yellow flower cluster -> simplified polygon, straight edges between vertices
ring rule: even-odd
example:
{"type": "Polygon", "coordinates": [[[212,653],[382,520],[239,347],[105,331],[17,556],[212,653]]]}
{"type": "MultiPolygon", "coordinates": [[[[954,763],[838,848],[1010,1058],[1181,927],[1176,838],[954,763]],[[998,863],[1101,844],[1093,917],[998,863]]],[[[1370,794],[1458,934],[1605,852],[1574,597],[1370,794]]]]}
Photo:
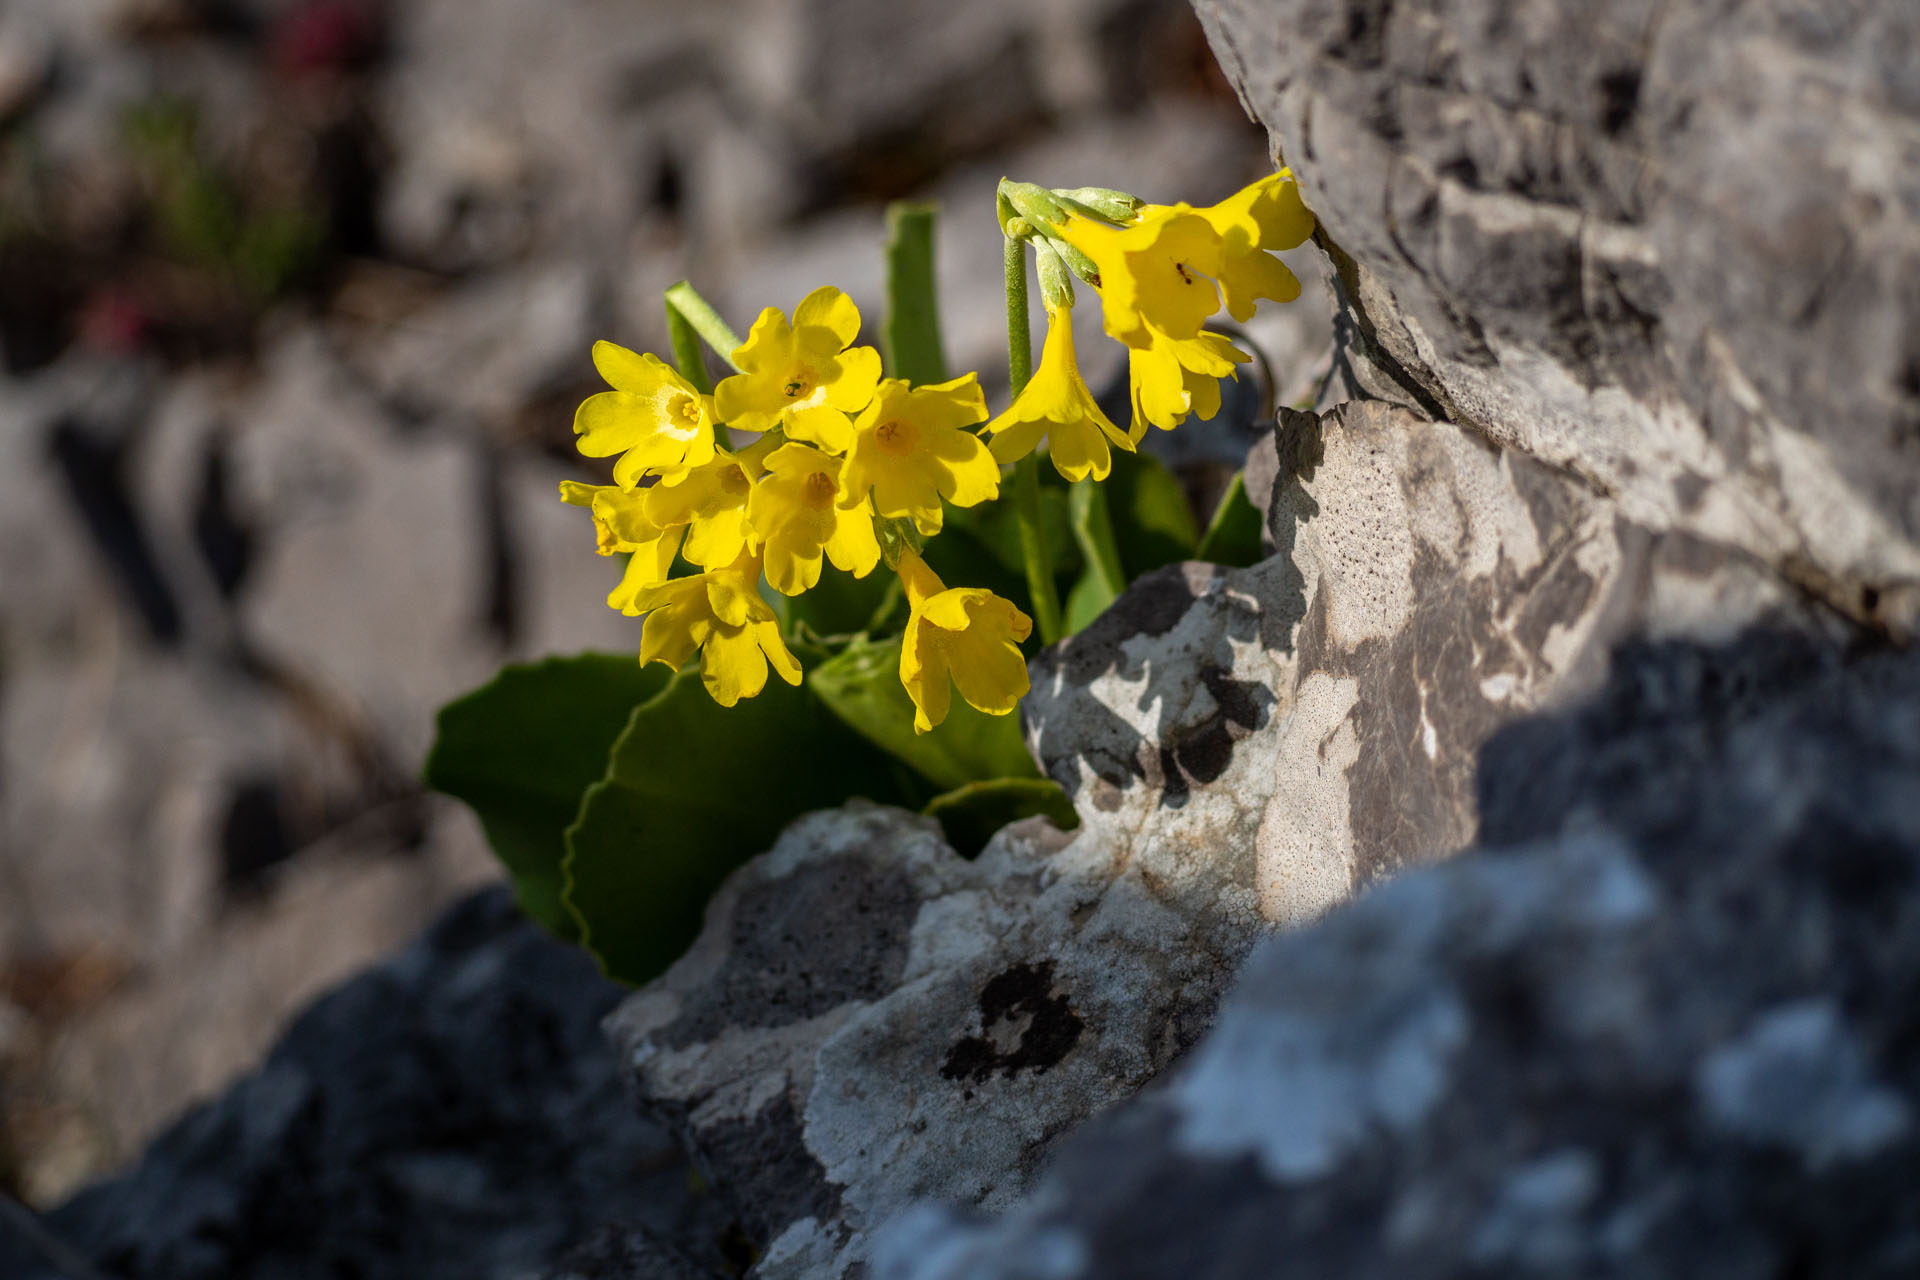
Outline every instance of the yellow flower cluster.
{"type": "MultiPolygon", "coordinates": [[[[907,520],[923,535],[938,533],[945,502],[964,507],[994,498],[1001,472],[974,428],[989,416],[976,374],[927,387],[881,377],[881,358],[872,346],[857,346],[860,315],[851,298],[827,286],[803,298],[790,319],[776,308],[764,309],[744,343],[730,355],[739,373],[722,381],[708,397],[654,356],[596,343],[595,366],[613,389],[583,401],[576,414],[577,448],[589,457],[614,457],[614,485],[562,484],[562,500],[590,509],[601,553],[630,555],[608,605],[645,619],[639,658],[679,667],[698,653],[707,690],[724,706],[761,692],[770,669],[797,685],[802,670],[783,639],[772,606],[759,594],[762,576],[774,591],[793,597],[816,586],[825,562],[863,578],[883,558],[874,518],[907,520]],[[717,444],[714,426],[760,433],[737,452],[717,444]],[[676,555],[702,571],[669,577],[676,555]]],[[[969,638],[969,616],[944,603],[924,642],[907,648],[915,671],[940,671],[947,640],[974,654],[990,624],[969,638]]],[[[1010,711],[1027,689],[1024,662],[992,664],[994,678],[960,677],[963,698],[995,714],[1010,711]]],[[[922,730],[940,723],[948,704],[946,685],[909,674],[903,658],[903,680],[914,693],[922,730]]],[[[910,584],[932,578],[917,557],[904,569],[914,618],[920,617],[910,584]]],[[[1005,601],[987,610],[991,627],[1018,613],[1005,601]]]]}
{"type": "MultiPolygon", "coordinates": [[[[1053,216],[1028,214],[1027,234],[1045,238],[1059,284],[1046,292],[1049,326],[1039,366],[1007,410],[991,420],[976,373],[921,387],[883,376],[879,352],[857,344],[861,318],[853,301],[832,286],[814,290],[788,315],[767,307],[730,358],[738,372],[705,394],[663,361],[601,341],[593,350],[595,366],[612,389],[582,402],[573,423],[583,455],[615,458],[611,485],[562,484],[563,500],[590,510],[601,554],[630,557],[609,606],[644,619],[639,659],[679,667],[699,654],[705,687],[724,706],[762,691],[770,669],[792,685],[802,678],[761,582],[783,596],[797,596],[819,583],[824,562],[863,578],[883,560],[880,526],[938,535],[946,503],[967,508],[998,497],[1002,469],[1046,443],[1055,467],[1070,480],[1107,477],[1113,448],[1132,451],[1149,424],[1164,429],[1220,408],[1219,380],[1250,357],[1202,326],[1223,307],[1238,321],[1250,318],[1257,298],[1292,299],[1300,284],[1268,251],[1298,245],[1313,226],[1284,170],[1209,208],[1143,205],[1129,197],[1095,209],[1071,198],[1045,204],[1053,216]],[[1133,422],[1124,432],[1099,409],[1076,365],[1063,257],[1101,293],[1106,332],[1129,347],[1133,422]],[[720,425],[758,438],[734,450],[720,425]],[[699,571],[671,577],[677,557],[699,571]]],[[[892,536],[887,561],[900,576],[910,609],[899,670],[923,733],[946,718],[952,689],[981,711],[1006,715],[1029,689],[1021,648],[1033,622],[1010,602],[980,588],[947,588],[903,538],[892,536]]]]}

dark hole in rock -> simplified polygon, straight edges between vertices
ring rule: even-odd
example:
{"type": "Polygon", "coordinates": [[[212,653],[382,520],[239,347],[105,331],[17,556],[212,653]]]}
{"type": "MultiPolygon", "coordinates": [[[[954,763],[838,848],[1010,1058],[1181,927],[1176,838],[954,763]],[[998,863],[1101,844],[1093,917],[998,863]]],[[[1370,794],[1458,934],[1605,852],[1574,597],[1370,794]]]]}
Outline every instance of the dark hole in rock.
{"type": "Polygon", "coordinates": [[[53,428],[48,443],[49,452],[95,546],[108,563],[116,583],[155,640],[170,647],[180,639],[181,627],[180,611],[126,487],[122,467],[123,449],[118,441],[110,440],[73,419],[64,419],[53,428]]]}
{"type": "Polygon", "coordinates": [[[982,1034],[964,1037],[951,1048],[940,1071],[944,1079],[980,1084],[996,1073],[1010,1077],[1022,1070],[1044,1071],[1064,1059],[1076,1044],[1085,1025],[1065,995],[1053,994],[1053,963],[1028,964],[1023,962],[994,977],[983,987],[979,1001],[982,1034]]]}
{"type": "Polygon", "coordinates": [[[254,547],[254,533],[235,511],[230,492],[230,465],[225,438],[217,437],[210,441],[202,460],[200,484],[192,519],[193,539],[222,595],[231,598],[240,586],[252,562],[254,547]]]}
{"type": "Polygon", "coordinates": [[[1623,131],[1637,110],[1641,86],[1641,76],[1638,68],[1622,68],[1601,76],[1598,85],[1601,97],[1601,126],[1607,134],[1616,135],[1623,131]]]}
{"type": "Polygon", "coordinates": [[[239,781],[230,796],[220,835],[221,880],[224,891],[231,897],[257,896],[264,888],[265,873],[292,856],[294,849],[285,820],[282,791],[278,780],[270,776],[256,776],[239,781]]]}

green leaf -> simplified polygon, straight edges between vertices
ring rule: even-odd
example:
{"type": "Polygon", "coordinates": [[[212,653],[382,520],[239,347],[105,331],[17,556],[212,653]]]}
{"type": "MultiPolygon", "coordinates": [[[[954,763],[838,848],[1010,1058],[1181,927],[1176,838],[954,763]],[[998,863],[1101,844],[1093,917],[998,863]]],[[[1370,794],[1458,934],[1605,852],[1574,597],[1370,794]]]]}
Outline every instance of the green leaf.
{"type": "Polygon", "coordinates": [[[887,207],[886,280],[886,313],[882,329],[882,350],[887,374],[919,386],[947,380],[935,280],[934,232],[938,205],[926,202],[894,202],[887,207]]]}
{"type": "Polygon", "coordinates": [[[915,733],[913,702],[899,680],[900,639],[858,642],[808,673],[807,682],[831,711],[868,741],[898,759],[943,791],[984,779],[1040,776],[1021,737],[1017,715],[993,716],[975,710],[955,693],[947,719],[928,734],[915,733]]]}
{"type": "Polygon", "coordinates": [[[1235,475],[1195,553],[1195,558],[1232,567],[1248,567],[1265,558],[1266,552],[1263,544],[1264,520],[1246,493],[1243,471],[1235,475]]]}
{"type": "Polygon", "coordinates": [[[938,820],[948,841],[962,857],[975,858],[993,835],[1011,822],[1038,814],[1046,817],[1060,830],[1073,830],[1079,826],[1079,817],[1061,787],[1050,779],[1006,777],[970,783],[936,797],[921,813],[938,820]]]}
{"type": "Polygon", "coordinates": [[[436,740],[422,771],[426,785],[466,802],[478,815],[492,848],[508,870],[523,909],[551,931],[568,940],[578,936],[575,921],[562,904],[564,832],[579,810],[582,794],[605,774],[608,753],[638,704],[659,693],[670,677],[662,667],[642,667],[632,657],[588,653],[503,669],[492,682],[444,706],[438,715],[436,740]]]}
{"type": "Polygon", "coordinates": [[[807,686],[791,687],[773,677],[761,694],[725,709],[712,701],[695,666],[680,671],[658,695],[636,708],[610,753],[604,779],[587,789],[577,820],[567,831],[565,902],[580,924],[580,938],[610,976],[635,985],[650,979],[676,959],[697,936],[708,899],[731,870],[770,847],[781,830],[797,816],[862,795],[884,804],[916,801],[890,760],[842,724],[807,686]]]}
{"type": "Polygon", "coordinates": [[[1069,633],[1076,631],[1113,601],[1125,589],[1128,579],[1122,561],[1103,486],[1090,478],[1074,483],[1069,495],[1074,536],[1086,561],[1087,569],[1070,594],[1070,614],[1084,617],[1078,625],[1068,624],[1069,633]]]}
{"type": "Polygon", "coordinates": [[[1199,539],[1193,509],[1179,480],[1157,459],[1143,453],[1115,453],[1111,472],[1103,486],[1126,579],[1130,581],[1151,570],[1192,557],[1199,539]]]}
{"type": "Polygon", "coordinates": [[[799,596],[782,598],[789,619],[803,622],[819,636],[833,636],[867,629],[898,580],[882,566],[858,579],[829,565],[823,565],[822,575],[815,587],[799,596]]]}
{"type": "Polygon", "coordinates": [[[1075,583],[1064,605],[1065,634],[1073,635],[1084,629],[1106,609],[1116,597],[1094,571],[1089,567],[1075,583]]]}

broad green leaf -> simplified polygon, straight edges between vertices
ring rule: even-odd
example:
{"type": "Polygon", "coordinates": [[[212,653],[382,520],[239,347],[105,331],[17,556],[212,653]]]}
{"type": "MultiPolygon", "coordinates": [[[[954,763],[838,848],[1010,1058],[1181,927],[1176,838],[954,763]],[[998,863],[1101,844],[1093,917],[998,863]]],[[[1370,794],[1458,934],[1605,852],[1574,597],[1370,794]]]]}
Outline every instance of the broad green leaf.
{"type": "Polygon", "coordinates": [[[1039,777],[1022,739],[1017,715],[993,716],[976,711],[955,693],[947,719],[928,734],[914,732],[914,706],[899,678],[900,638],[887,640],[858,642],[808,673],[807,683],[833,713],[867,740],[905,763],[940,790],[951,790],[974,781],[1003,777],[1039,777]]]}
{"type": "Polygon", "coordinates": [[[831,636],[867,630],[898,579],[883,566],[878,566],[863,578],[857,578],[826,563],[817,586],[798,596],[780,598],[789,619],[804,623],[820,636],[831,636]]]}
{"type": "Polygon", "coordinates": [[[1038,814],[1046,817],[1061,830],[1073,830],[1079,826],[1079,818],[1063,790],[1050,779],[1008,777],[970,783],[936,797],[921,813],[938,820],[949,843],[964,857],[974,858],[997,831],[1011,822],[1038,814]]]}
{"type": "Polygon", "coordinates": [[[440,709],[436,739],[422,772],[427,785],[466,802],[477,813],[493,850],[507,868],[522,908],[551,931],[570,940],[577,935],[577,925],[561,902],[564,833],[578,811],[583,793],[605,774],[608,753],[636,706],[664,689],[669,677],[663,667],[642,668],[633,657],[589,653],[503,669],[490,683],[440,709]]]}
{"type": "Polygon", "coordinates": [[[1265,558],[1266,552],[1263,544],[1264,520],[1246,493],[1243,471],[1236,474],[1216,510],[1207,530],[1194,554],[1193,558],[1233,567],[1248,567],[1265,558]]]}
{"type": "Polygon", "coordinates": [[[677,958],[698,935],[707,901],[731,869],[770,847],[783,827],[804,812],[836,806],[855,795],[890,804],[915,801],[893,762],[843,725],[807,686],[791,687],[773,677],[761,694],[724,709],[711,700],[694,666],[679,672],[657,696],[636,708],[611,752],[603,779],[587,789],[577,820],[567,831],[565,902],[580,924],[580,938],[610,976],[632,984],[649,980],[677,958]]]}
{"type": "Polygon", "coordinates": [[[1073,635],[1084,629],[1096,619],[1116,597],[1090,567],[1077,580],[1063,605],[1065,634],[1073,635]]]}
{"type": "Polygon", "coordinates": [[[888,375],[920,386],[947,380],[936,291],[934,237],[938,205],[922,202],[894,202],[887,207],[886,282],[886,313],[882,328],[882,350],[888,375]]]}
{"type": "Polygon", "coordinates": [[[1192,507],[1178,479],[1157,459],[1142,453],[1115,453],[1111,472],[1103,487],[1121,562],[1128,582],[1155,568],[1193,557],[1199,536],[1192,507]]]}

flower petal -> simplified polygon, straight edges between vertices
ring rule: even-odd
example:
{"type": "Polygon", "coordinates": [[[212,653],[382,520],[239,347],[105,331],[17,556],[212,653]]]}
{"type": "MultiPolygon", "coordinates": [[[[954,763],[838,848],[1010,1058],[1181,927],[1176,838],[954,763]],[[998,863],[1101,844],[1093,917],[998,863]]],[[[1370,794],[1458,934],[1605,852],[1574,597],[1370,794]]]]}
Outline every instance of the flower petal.
{"type": "Polygon", "coordinates": [[[796,307],[793,316],[793,328],[819,327],[831,331],[837,340],[831,350],[836,353],[849,346],[859,334],[861,319],[857,307],[847,294],[834,286],[822,286],[809,293],[796,307]]]}

